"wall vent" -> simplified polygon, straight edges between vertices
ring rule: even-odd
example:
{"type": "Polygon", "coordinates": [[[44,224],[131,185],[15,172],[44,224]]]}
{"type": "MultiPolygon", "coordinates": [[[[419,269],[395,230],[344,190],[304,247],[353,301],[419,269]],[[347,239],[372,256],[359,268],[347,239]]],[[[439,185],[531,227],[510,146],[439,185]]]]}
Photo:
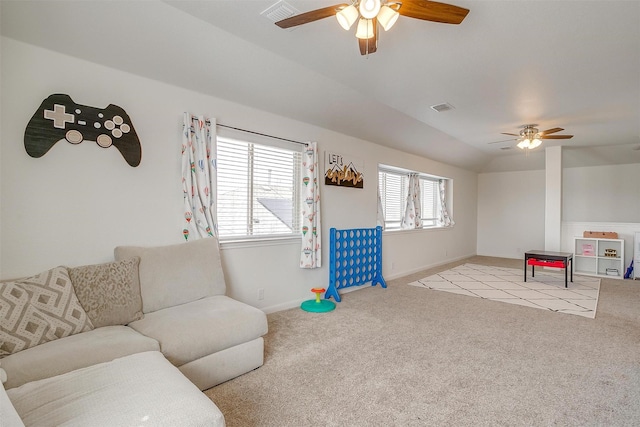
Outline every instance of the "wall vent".
{"type": "Polygon", "coordinates": [[[437,112],[443,112],[448,111],[454,109],[454,108],[451,104],[447,103],[441,103],[443,104],[432,105],[430,108],[437,112]]]}
{"type": "Polygon", "coordinates": [[[281,20],[291,17],[300,13],[301,12],[283,0],[281,0],[268,8],[260,14],[275,23],[281,20]]]}

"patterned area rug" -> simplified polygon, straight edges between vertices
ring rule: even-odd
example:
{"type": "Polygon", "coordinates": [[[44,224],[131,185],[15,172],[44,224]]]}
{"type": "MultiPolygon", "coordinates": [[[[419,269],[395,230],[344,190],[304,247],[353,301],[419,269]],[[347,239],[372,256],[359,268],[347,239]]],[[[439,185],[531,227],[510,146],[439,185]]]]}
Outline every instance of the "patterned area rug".
{"type": "Polygon", "coordinates": [[[529,269],[526,283],[523,279],[523,270],[519,269],[487,266],[471,264],[465,264],[437,274],[409,283],[409,285],[515,304],[563,313],[573,314],[590,318],[595,318],[600,285],[600,279],[594,277],[574,275],[574,281],[568,283],[568,288],[564,288],[564,272],[551,272],[537,267],[535,279],[531,277],[529,269]]]}

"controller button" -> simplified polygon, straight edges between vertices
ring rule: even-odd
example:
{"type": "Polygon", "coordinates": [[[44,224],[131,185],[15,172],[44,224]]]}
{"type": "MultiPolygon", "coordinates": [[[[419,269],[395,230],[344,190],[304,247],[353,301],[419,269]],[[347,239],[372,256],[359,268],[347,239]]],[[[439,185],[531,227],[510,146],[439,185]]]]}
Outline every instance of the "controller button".
{"type": "Polygon", "coordinates": [[[109,120],[107,120],[104,125],[106,129],[111,130],[113,130],[115,127],[115,125],[113,121],[109,120]]]}
{"type": "Polygon", "coordinates": [[[83,136],[79,131],[75,130],[70,130],[66,133],[65,137],[68,142],[73,144],[77,144],[83,141],[83,136]]]}
{"type": "Polygon", "coordinates": [[[81,114],[81,110],[80,109],[76,109],[75,112],[77,114],[81,114]]]}
{"type": "Polygon", "coordinates": [[[84,125],[82,126],[86,125],[86,121],[82,120],[78,120],[77,123],[80,125],[84,125]]]}
{"type": "Polygon", "coordinates": [[[112,138],[105,134],[102,134],[98,136],[96,141],[99,146],[105,148],[109,148],[112,144],[112,138]]]}
{"type": "Polygon", "coordinates": [[[130,126],[127,124],[123,124],[120,126],[120,130],[124,133],[129,133],[130,131],[130,126]]]}
{"type": "Polygon", "coordinates": [[[116,125],[120,125],[124,122],[122,117],[117,115],[113,117],[113,121],[116,125]]]}
{"type": "Polygon", "coordinates": [[[105,117],[104,116],[104,114],[102,113],[98,113],[98,117],[101,118],[105,117]]]}
{"type": "Polygon", "coordinates": [[[112,135],[116,138],[120,138],[122,135],[123,134],[121,130],[117,128],[112,131],[112,135]]]}
{"type": "Polygon", "coordinates": [[[54,110],[44,110],[44,118],[46,119],[53,120],[55,129],[56,128],[64,129],[67,122],[68,123],[73,123],[75,118],[73,114],[66,113],[64,105],[58,104],[54,104],[54,110]]]}
{"type": "Polygon", "coordinates": [[[101,123],[97,122],[94,122],[94,126],[97,130],[98,129],[101,127],[101,123]]]}

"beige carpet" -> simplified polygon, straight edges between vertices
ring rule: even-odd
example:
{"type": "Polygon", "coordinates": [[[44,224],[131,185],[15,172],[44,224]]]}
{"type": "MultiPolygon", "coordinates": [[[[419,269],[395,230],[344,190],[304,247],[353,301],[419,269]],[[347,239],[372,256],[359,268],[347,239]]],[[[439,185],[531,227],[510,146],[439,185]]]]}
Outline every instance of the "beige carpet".
{"type": "Polygon", "coordinates": [[[575,275],[573,281],[568,281],[566,288],[564,272],[550,271],[538,267],[535,277],[531,277],[531,269],[528,268],[526,283],[524,280],[522,267],[518,268],[489,266],[467,263],[442,272],[437,273],[409,283],[408,285],[434,290],[447,292],[536,308],[559,313],[572,314],[590,318],[595,318],[600,285],[600,279],[596,277],[575,275]]]}
{"type": "MultiPolygon", "coordinates": [[[[638,426],[640,422],[640,282],[602,279],[597,318],[591,319],[569,315],[560,315],[533,308],[442,292],[432,292],[405,284],[464,263],[460,262],[388,282],[388,288],[372,287],[345,294],[335,311],[317,315],[296,309],[270,314],[264,366],[205,392],[223,412],[229,426],[638,426]]],[[[475,257],[465,262],[517,268],[521,262],[491,258],[475,257]]]]}

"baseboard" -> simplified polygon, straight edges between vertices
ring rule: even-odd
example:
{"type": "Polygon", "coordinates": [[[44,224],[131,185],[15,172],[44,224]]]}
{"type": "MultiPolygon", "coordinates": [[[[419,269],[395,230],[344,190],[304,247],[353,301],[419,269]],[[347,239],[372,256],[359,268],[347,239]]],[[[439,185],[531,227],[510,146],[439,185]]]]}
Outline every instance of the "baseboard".
{"type": "Polygon", "coordinates": [[[261,308],[261,310],[267,314],[287,310],[293,308],[299,307],[303,301],[307,299],[296,300],[288,301],[283,303],[270,306],[261,308]]]}
{"type": "MultiPolygon", "coordinates": [[[[384,275],[385,281],[393,280],[399,278],[421,271],[458,261],[475,256],[476,253],[462,256],[431,264],[421,266],[417,268],[391,275],[384,275]]],[[[299,299],[261,308],[261,310],[267,314],[273,313],[299,307],[305,299],[299,299]]],[[[347,293],[360,290],[366,288],[371,287],[370,283],[338,290],[341,295],[347,293]]]]}
{"type": "Polygon", "coordinates": [[[459,257],[453,258],[448,259],[443,261],[431,264],[425,265],[406,271],[384,276],[385,280],[392,280],[403,277],[425,270],[458,261],[475,256],[477,255],[474,253],[472,254],[464,255],[459,257]]]}

